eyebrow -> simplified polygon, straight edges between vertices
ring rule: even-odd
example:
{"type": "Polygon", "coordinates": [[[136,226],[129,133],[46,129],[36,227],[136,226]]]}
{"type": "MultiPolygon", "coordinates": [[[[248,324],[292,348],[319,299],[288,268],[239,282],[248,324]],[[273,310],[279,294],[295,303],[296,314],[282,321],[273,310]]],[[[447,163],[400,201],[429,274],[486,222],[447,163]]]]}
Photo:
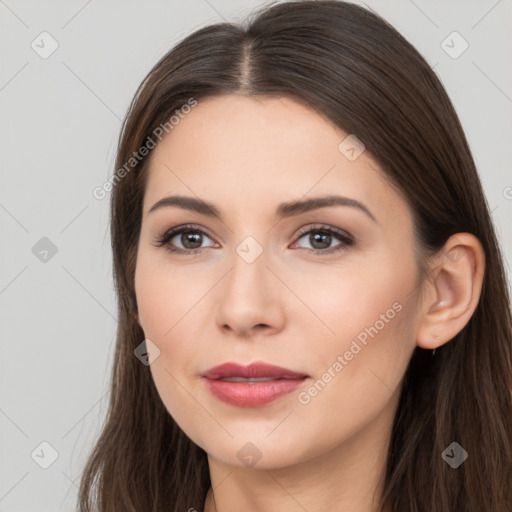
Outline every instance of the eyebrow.
{"type": "MultiPolygon", "coordinates": [[[[377,223],[376,219],[369,209],[365,205],[359,201],[351,198],[337,195],[328,195],[325,196],[289,202],[285,202],[278,205],[275,214],[279,219],[283,219],[325,207],[340,206],[356,208],[363,212],[371,219],[377,223]]],[[[174,196],[165,197],[156,202],[147,213],[147,215],[163,207],[178,207],[186,210],[193,211],[206,216],[222,220],[222,215],[219,209],[212,204],[197,198],[185,196],[174,195],[174,196]]]]}

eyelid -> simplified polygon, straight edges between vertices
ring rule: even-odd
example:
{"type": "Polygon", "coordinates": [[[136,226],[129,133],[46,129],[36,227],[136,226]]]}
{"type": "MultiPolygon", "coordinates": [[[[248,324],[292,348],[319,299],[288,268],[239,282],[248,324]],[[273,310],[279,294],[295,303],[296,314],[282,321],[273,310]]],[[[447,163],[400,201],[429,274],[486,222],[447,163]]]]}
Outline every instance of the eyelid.
{"type": "MultiPolygon", "coordinates": [[[[161,246],[166,244],[173,238],[183,232],[190,231],[194,231],[199,232],[205,235],[212,240],[215,241],[214,237],[210,235],[208,230],[202,226],[196,224],[186,223],[187,224],[179,225],[175,226],[167,230],[161,235],[157,236],[154,245],[161,246]]],[[[182,249],[183,251],[192,252],[193,250],[182,249]]]]}
{"type": "MultiPolygon", "coordinates": [[[[303,236],[315,231],[321,232],[323,231],[332,235],[339,239],[340,243],[333,247],[325,249],[314,249],[304,248],[308,253],[322,255],[328,255],[333,253],[340,252],[344,249],[355,244],[355,238],[348,232],[330,225],[319,223],[314,223],[301,227],[295,236],[295,240],[291,245],[295,245],[303,236]]],[[[203,250],[211,246],[193,249],[171,248],[169,242],[173,238],[184,232],[191,231],[195,231],[201,233],[209,238],[216,243],[215,238],[210,235],[208,230],[202,226],[195,224],[188,223],[170,228],[162,235],[158,237],[153,245],[160,247],[165,247],[169,252],[182,255],[190,255],[199,253],[203,250]]]]}
{"type": "Polygon", "coordinates": [[[355,245],[355,238],[347,231],[333,226],[320,223],[316,223],[312,225],[311,224],[299,229],[292,246],[298,243],[298,241],[310,232],[322,232],[330,234],[339,240],[339,244],[326,249],[303,248],[310,254],[325,256],[334,255],[342,252],[348,248],[355,245]]]}
{"type": "Polygon", "coordinates": [[[313,223],[313,225],[309,224],[299,229],[295,236],[298,240],[305,234],[309,233],[311,231],[322,231],[322,230],[333,233],[342,238],[349,240],[354,241],[354,237],[348,232],[339,228],[329,225],[321,223],[313,223]]]}

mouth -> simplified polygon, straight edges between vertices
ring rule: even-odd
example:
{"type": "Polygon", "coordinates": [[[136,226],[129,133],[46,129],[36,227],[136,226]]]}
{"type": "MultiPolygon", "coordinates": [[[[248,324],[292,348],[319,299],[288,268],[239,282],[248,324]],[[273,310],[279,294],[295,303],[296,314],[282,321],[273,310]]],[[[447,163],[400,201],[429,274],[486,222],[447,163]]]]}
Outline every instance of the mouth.
{"type": "Polygon", "coordinates": [[[243,379],[257,381],[261,379],[273,380],[286,379],[298,379],[310,376],[301,372],[297,372],[281,367],[261,362],[251,363],[250,365],[244,366],[237,363],[229,362],[213,367],[202,374],[202,376],[208,379],[213,380],[243,379]]]}
{"type": "Polygon", "coordinates": [[[292,392],[302,385],[309,378],[307,374],[264,363],[254,363],[247,366],[243,366],[236,363],[226,363],[212,368],[201,375],[205,380],[208,390],[217,398],[226,403],[240,407],[262,407],[279,398],[292,392]]]}
{"type": "Polygon", "coordinates": [[[279,380],[285,380],[285,378],[281,377],[276,377],[278,378],[272,377],[251,378],[237,377],[225,377],[217,379],[212,379],[215,380],[230,382],[265,382],[279,380]]]}

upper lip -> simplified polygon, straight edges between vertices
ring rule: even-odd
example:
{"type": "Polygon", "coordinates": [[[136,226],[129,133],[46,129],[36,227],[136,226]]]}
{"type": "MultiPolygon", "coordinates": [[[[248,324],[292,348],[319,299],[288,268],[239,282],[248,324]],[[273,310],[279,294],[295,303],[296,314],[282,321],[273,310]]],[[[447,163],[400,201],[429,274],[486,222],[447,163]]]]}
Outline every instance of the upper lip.
{"type": "Polygon", "coordinates": [[[211,368],[201,375],[211,380],[216,380],[229,377],[255,378],[268,377],[287,379],[298,379],[308,377],[306,373],[295,372],[291,370],[274,365],[261,362],[252,363],[246,366],[241,365],[233,362],[229,362],[211,368]]]}

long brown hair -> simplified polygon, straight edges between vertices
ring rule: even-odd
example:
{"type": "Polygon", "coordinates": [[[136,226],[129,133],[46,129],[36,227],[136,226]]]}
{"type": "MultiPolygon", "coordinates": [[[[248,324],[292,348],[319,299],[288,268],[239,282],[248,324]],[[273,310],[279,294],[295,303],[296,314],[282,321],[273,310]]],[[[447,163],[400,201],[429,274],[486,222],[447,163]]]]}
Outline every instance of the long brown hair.
{"type": "Polygon", "coordinates": [[[452,340],[437,350],[435,356],[417,346],[406,371],[391,438],[381,508],[395,512],[511,512],[512,500],[512,322],[502,257],[479,178],[461,123],[441,83],[422,56],[386,21],[363,7],[335,0],[281,2],[258,10],[243,24],[219,23],[196,30],[163,56],[141,83],[127,113],[120,135],[111,198],[111,234],[114,278],[118,301],[118,329],[108,414],[101,433],[83,471],[79,494],[79,511],[132,512],[202,510],[210,481],[206,452],[192,442],[176,424],[159,397],[149,369],[134,356],[134,350],[145,338],[136,318],[137,310],[134,277],[148,159],[129,160],[165,125],[170,133],[169,118],[184,112],[183,106],[210,97],[234,93],[257,97],[290,97],[316,110],[347,133],[356,134],[409,204],[414,216],[416,237],[423,256],[438,251],[451,234],[468,231],[480,239],[486,255],[485,277],[479,303],[467,326],[452,340]],[[468,452],[468,459],[455,470],[440,455],[454,441],[468,452]]]}

